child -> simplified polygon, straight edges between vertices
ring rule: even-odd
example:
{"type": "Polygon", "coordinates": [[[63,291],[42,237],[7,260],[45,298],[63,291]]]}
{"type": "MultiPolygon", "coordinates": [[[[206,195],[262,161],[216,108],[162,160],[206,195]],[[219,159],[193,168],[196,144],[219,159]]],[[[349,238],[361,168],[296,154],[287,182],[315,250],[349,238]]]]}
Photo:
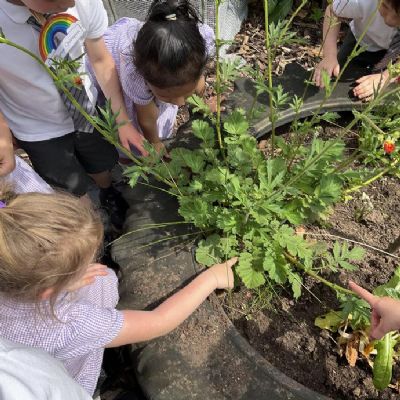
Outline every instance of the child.
{"type": "MultiPolygon", "coordinates": [[[[359,65],[372,71],[374,66],[383,59],[400,25],[400,0],[333,0],[332,4],[327,7],[325,14],[323,29],[323,58],[316,68],[314,76],[314,81],[317,86],[323,87],[321,72],[325,71],[329,76],[338,76],[341,69],[344,65],[358,40],[367,28],[365,35],[361,39],[360,46],[366,46],[366,51],[352,60],[359,65]],[[337,41],[340,29],[340,20],[351,20],[350,29],[339,51],[337,51],[337,41]],[[371,16],[373,17],[368,27],[371,16]]],[[[363,100],[369,100],[373,95],[375,90],[383,87],[389,77],[388,70],[364,76],[356,81],[357,85],[353,90],[355,96],[363,100]]]]}
{"type": "Polygon", "coordinates": [[[68,375],[63,365],[41,349],[29,347],[0,338],[0,399],[7,400],[37,400],[41,399],[62,400],[92,400],[92,397],[68,375]]]}
{"type": "Polygon", "coordinates": [[[66,194],[46,194],[32,193],[17,195],[3,190],[0,212],[0,337],[30,346],[42,348],[61,361],[73,378],[85,388],[89,394],[93,394],[100,371],[104,347],[113,347],[148,340],[168,333],[188,317],[215,288],[233,287],[233,274],[231,268],[236,262],[236,258],[214,266],[203,272],[184,288],[165,301],[152,311],[119,310],[115,309],[118,300],[117,279],[114,273],[103,265],[94,264],[97,250],[102,238],[102,223],[89,205],[84,205],[76,198],[66,194]]]}
{"type": "Polygon", "coordinates": [[[214,52],[214,33],[210,27],[200,23],[197,14],[187,0],[155,0],[151,6],[145,24],[133,18],[122,18],[107,30],[104,37],[107,46],[115,61],[122,88],[126,108],[131,121],[158,150],[163,147],[160,139],[168,138],[172,132],[176,118],[178,107],[184,105],[187,97],[195,93],[202,94],[205,86],[204,69],[208,59],[214,52]]]}
{"type": "MultiPolygon", "coordinates": [[[[100,189],[100,199],[103,206],[109,211],[112,222],[117,229],[121,229],[127,206],[118,191],[111,186],[111,170],[118,160],[118,155],[114,147],[103,139],[68,101],[63,98],[45,69],[35,60],[18,49],[2,44],[0,48],[0,108],[20,147],[26,151],[36,171],[50,184],[64,189],[88,201],[87,190],[94,180],[100,189]]],[[[91,61],[98,81],[106,96],[111,99],[114,111],[120,111],[119,122],[128,120],[121,93],[114,63],[104,44],[102,36],[108,26],[107,15],[101,0],[72,0],[0,0],[0,25],[5,36],[48,62],[53,58],[52,53],[41,53],[38,49],[47,48],[52,41],[51,33],[58,30],[63,23],[74,21],[65,34],[58,33],[58,39],[63,39],[54,52],[63,52],[60,57],[78,58],[85,52],[91,61]],[[43,29],[44,37],[40,36],[41,25],[46,24],[46,18],[42,13],[59,13],[60,22],[55,23],[57,16],[50,16],[49,23],[50,28],[43,29]]],[[[89,113],[94,114],[97,96],[87,75],[82,75],[82,88],[74,90],[79,101],[89,113]]],[[[119,137],[122,144],[128,148],[131,143],[141,150],[143,137],[131,124],[127,123],[119,128],[119,137]]],[[[78,71],[84,73],[84,61],[78,71]]]]}
{"type": "Polygon", "coordinates": [[[389,297],[378,297],[369,292],[355,283],[350,281],[349,286],[355,293],[370,304],[372,310],[371,317],[371,326],[370,335],[372,339],[381,339],[386,333],[400,329],[400,301],[389,297]]]}

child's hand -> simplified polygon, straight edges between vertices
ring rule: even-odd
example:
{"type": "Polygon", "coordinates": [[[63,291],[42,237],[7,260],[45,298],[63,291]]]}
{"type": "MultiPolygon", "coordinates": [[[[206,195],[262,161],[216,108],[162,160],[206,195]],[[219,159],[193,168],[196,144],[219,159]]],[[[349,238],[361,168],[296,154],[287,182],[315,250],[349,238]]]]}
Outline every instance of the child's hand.
{"type": "Polygon", "coordinates": [[[349,288],[359,296],[370,304],[372,310],[371,315],[371,328],[370,335],[372,339],[381,339],[386,333],[400,329],[400,301],[389,297],[378,297],[369,292],[352,281],[349,281],[349,288]]]}
{"type": "Polygon", "coordinates": [[[148,154],[143,145],[145,140],[143,136],[134,128],[132,124],[128,123],[119,128],[119,138],[121,145],[130,151],[130,146],[132,145],[136,147],[143,156],[147,156],[148,154]]]}
{"type": "Polygon", "coordinates": [[[339,75],[340,71],[340,66],[337,57],[324,57],[320,63],[316,66],[314,73],[313,80],[316,86],[323,88],[324,86],[322,76],[322,71],[326,71],[329,77],[335,76],[336,77],[339,75]]]}
{"type": "Polygon", "coordinates": [[[357,86],[353,90],[353,94],[361,100],[367,101],[373,99],[375,91],[381,91],[385,87],[386,87],[389,82],[389,77],[386,71],[383,73],[373,74],[364,76],[356,80],[357,86]]]}
{"type": "Polygon", "coordinates": [[[93,283],[97,276],[108,276],[107,267],[108,266],[97,263],[95,264],[90,264],[85,271],[83,275],[74,282],[69,285],[66,290],[71,292],[80,289],[93,283]]]}
{"type": "Polygon", "coordinates": [[[221,264],[216,264],[209,268],[209,272],[213,274],[216,280],[216,288],[219,289],[229,288],[233,288],[234,284],[234,278],[232,270],[232,266],[238,261],[238,257],[234,257],[221,264]]]}

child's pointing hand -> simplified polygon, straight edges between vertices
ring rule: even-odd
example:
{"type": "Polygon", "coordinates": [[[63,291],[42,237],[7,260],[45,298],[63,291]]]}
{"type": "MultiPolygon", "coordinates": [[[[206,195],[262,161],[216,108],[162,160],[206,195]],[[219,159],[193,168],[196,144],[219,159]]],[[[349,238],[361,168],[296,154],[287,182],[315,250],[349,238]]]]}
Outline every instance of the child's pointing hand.
{"type": "Polygon", "coordinates": [[[374,295],[350,280],[349,285],[350,289],[360,297],[369,303],[371,307],[371,327],[370,336],[374,339],[381,339],[387,332],[394,331],[400,328],[400,301],[389,297],[379,297],[374,295]]]}

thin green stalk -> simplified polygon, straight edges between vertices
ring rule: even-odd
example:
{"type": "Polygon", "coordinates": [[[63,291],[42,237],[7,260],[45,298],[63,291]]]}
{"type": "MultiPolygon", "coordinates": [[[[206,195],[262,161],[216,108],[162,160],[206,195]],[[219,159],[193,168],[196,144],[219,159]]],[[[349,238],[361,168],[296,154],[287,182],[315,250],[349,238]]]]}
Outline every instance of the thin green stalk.
{"type": "Polygon", "coordinates": [[[137,184],[152,188],[166,193],[172,196],[178,197],[176,196],[178,195],[174,193],[169,191],[169,190],[164,189],[154,185],[149,184],[145,182],[137,182],[137,184]]]}
{"type": "MultiPolygon", "coordinates": [[[[305,165],[305,167],[294,176],[283,186],[278,190],[273,193],[268,199],[269,200],[273,199],[281,195],[284,190],[292,185],[302,177],[308,170],[311,166],[321,159],[322,156],[333,146],[335,142],[334,141],[330,144],[313,159],[305,165]]],[[[360,115],[366,115],[375,105],[376,100],[381,102],[384,98],[391,96],[399,91],[399,88],[396,88],[379,96],[368,104],[363,114],[358,114],[341,132],[337,137],[338,139],[343,137],[361,118],[360,115]]]]}
{"type": "Polygon", "coordinates": [[[110,242],[108,245],[109,246],[119,241],[125,237],[138,232],[155,229],[156,228],[162,228],[164,227],[177,225],[186,224],[188,225],[192,223],[184,221],[177,221],[175,222],[170,222],[155,224],[145,224],[143,225],[139,228],[125,233],[120,236],[116,239],[110,242]]]}
{"type": "MultiPolygon", "coordinates": [[[[81,106],[72,95],[68,89],[64,84],[57,76],[38,56],[27,49],[5,38],[0,36],[0,44],[4,44],[15,48],[23,52],[28,55],[39,63],[51,77],[58,88],[60,88],[70,101],[75,107],[93,127],[122,152],[131,160],[141,167],[142,162],[132,154],[129,150],[124,147],[117,141],[112,138],[109,132],[105,130],[95,122],[95,121],[81,106]]],[[[174,186],[172,183],[165,179],[155,172],[150,171],[152,175],[164,183],[169,186],[174,186]]]]}
{"type": "MultiPolygon", "coordinates": [[[[356,50],[359,46],[361,42],[368,30],[371,24],[377,13],[382,2],[382,0],[380,0],[376,8],[374,13],[368,18],[367,23],[362,33],[358,39],[352,51],[348,57],[344,65],[340,70],[339,74],[334,81],[331,87],[329,93],[327,90],[323,99],[319,105],[317,110],[314,112],[313,116],[310,121],[311,127],[315,122],[316,118],[321,114],[321,111],[324,105],[329,98],[331,93],[335,90],[343,74],[352,60],[353,60],[356,54],[356,50]]],[[[301,145],[300,140],[297,147],[293,153],[293,159],[296,155],[296,151],[301,145]]],[[[375,98],[371,103],[375,104],[375,98]]],[[[342,137],[347,130],[340,136],[342,137]]],[[[295,117],[295,121],[299,118],[295,117]]]]}
{"type": "Polygon", "coordinates": [[[273,96],[273,89],[272,66],[272,55],[270,43],[269,28],[269,7],[268,0],[264,0],[264,7],[265,29],[265,46],[267,54],[267,64],[268,62],[267,69],[268,73],[269,103],[270,110],[271,132],[271,154],[274,155],[275,137],[275,129],[276,131],[275,125],[276,111],[274,107],[273,96]]]}
{"type": "Polygon", "coordinates": [[[352,291],[341,286],[333,283],[323,278],[316,273],[310,269],[307,268],[303,265],[294,257],[288,253],[284,251],[284,255],[287,260],[298,268],[305,272],[308,275],[329,287],[333,290],[337,292],[341,292],[345,294],[351,295],[355,295],[352,291]]]}
{"type": "Polygon", "coordinates": [[[216,0],[215,21],[216,50],[216,80],[217,102],[216,125],[217,137],[220,149],[224,155],[223,149],[224,147],[222,139],[221,126],[221,87],[220,64],[220,52],[221,44],[220,40],[219,17],[219,12],[220,0],[216,0]]]}
{"type": "Polygon", "coordinates": [[[345,195],[359,190],[369,185],[380,178],[394,169],[399,162],[399,159],[397,159],[394,161],[387,167],[379,173],[370,178],[362,183],[344,191],[345,195]]]}

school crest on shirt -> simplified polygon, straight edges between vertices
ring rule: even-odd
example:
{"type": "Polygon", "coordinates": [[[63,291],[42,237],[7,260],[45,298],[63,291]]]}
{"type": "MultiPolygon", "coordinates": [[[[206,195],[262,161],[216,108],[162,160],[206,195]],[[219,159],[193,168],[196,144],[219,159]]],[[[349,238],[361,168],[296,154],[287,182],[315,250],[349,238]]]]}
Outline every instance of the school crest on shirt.
{"type": "Polygon", "coordinates": [[[75,47],[81,45],[85,36],[85,30],[79,20],[73,15],[66,13],[61,13],[50,17],[43,26],[40,33],[39,42],[39,48],[42,59],[49,67],[52,63],[52,59],[63,59],[67,57],[75,47]]]}

